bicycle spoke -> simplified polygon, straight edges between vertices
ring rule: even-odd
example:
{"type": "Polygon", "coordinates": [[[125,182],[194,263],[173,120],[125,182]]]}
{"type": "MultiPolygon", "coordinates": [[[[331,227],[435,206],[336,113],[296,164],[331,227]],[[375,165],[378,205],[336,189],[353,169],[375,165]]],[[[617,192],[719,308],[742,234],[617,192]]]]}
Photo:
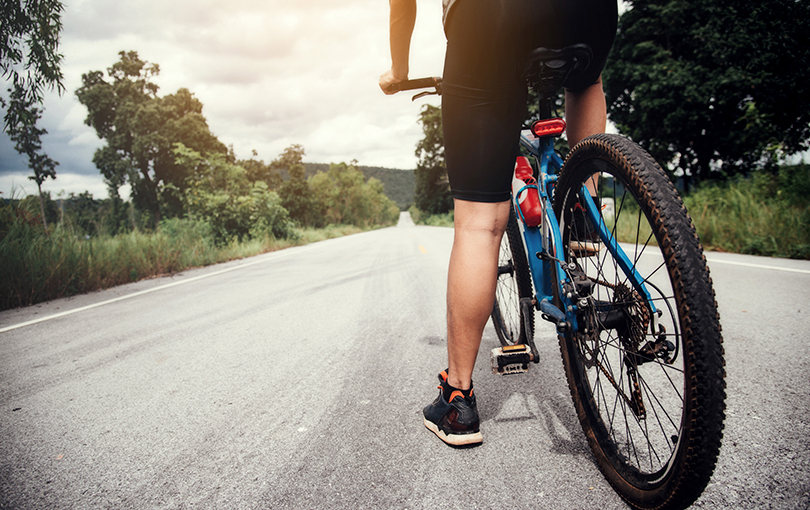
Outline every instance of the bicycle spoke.
{"type": "Polygon", "coordinates": [[[686,295],[673,290],[686,286],[704,286],[709,279],[703,262],[689,258],[701,249],[688,217],[667,174],[637,145],[613,135],[598,135],[581,142],[567,158],[555,191],[555,212],[562,221],[562,243],[579,242],[564,251],[568,264],[574,262],[578,278],[590,282],[575,289],[584,290],[576,299],[587,299],[587,306],[576,307],[578,330],[560,336],[563,357],[577,413],[598,461],[610,482],[634,508],[686,508],[707,485],[718,452],[723,410],[722,347],[711,291],[686,295]],[[599,179],[595,195],[614,198],[613,218],[608,217],[603,209],[590,225],[607,231],[620,246],[621,255],[606,241],[597,251],[587,252],[582,247],[581,221],[572,221],[585,183],[598,173],[599,179]],[[687,377],[687,359],[700,361],[687,377]],[[697,464],[704,471],[695,478],[691,472],[697,464]],[[688,450],[697,452],[697,459],[684,455],[688,450]]]}

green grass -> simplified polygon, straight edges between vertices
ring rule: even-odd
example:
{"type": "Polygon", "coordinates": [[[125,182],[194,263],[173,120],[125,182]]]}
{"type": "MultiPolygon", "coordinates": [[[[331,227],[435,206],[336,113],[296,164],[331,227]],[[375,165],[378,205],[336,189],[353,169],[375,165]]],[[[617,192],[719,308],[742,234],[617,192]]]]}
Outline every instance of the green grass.
{"type": "MultiPolygon", "coordinates": [[[[683,199],[704,247],[709,250],[766,256],[803,259],[810,259],[810,193],[807,183],[810,179],[810,167],[785,167],[777,174],[758,173],[748,179],[736,179],[726,183],[712,183],[702,186],[683,199]]],[[[625,200],[617,229],[620,242],[634,242],[638,207],[633,200],[625,200]]],[[[642,236],[649,236],[649,227],[642,221],[644,229],[642,236]]]]}
{"type": "Polygon", "coordinates": [[[787,193],[768,193],[755,178],[720,186],[707,186],[686,197],[684,201],[692,217],[704,247],[713,250],[767,256],[806,259],[810,259],[810,204],[790,199],[787,193]]]}
{"type": "Polygon", "coordinates": [[[408,211],[410,213],[411,217],[415,224],[420,225],[448,227],[453,227],[454,217],[453,210],[447,213],[430,215],[420,210],[414,206],[411,206],[408,211]]]}
{"type": "Polygon", "coordinates": [[[167,275],[195,267],[200,267],[364,231],[356,226],[331,226],[321,229],[301,229],[292,239],[276,239],[269,236],[216,247],[207,225],[185,220],[169,220],[155,233],[134,232],[112,236],[86,237],[75,235],[71,228],[56,227],[47,235],[39,224],[25,221],[5,222],[0,246],[0,310],[13,308],[102,289],[147,278],[167,275]]]}

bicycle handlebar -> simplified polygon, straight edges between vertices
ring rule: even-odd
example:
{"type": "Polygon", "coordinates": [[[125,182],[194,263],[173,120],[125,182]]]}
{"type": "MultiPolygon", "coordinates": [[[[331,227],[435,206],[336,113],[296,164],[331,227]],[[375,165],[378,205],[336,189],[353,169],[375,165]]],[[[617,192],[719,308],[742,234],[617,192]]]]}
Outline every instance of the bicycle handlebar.
{"type": "Polygon", "coordinates": [[[388,87],[387,92],[392,93],[396,93],[401,91],[412,90],[427,88],[434,88],[434,91],[425,91],[418,94],[413,97],[414,100],[425,95],[429,95],[433,94],[437,95],[441,95],[442,89],[442,77],[430,77],[428,78],[423,78],[408,80],[393,84],[388,87]]]}

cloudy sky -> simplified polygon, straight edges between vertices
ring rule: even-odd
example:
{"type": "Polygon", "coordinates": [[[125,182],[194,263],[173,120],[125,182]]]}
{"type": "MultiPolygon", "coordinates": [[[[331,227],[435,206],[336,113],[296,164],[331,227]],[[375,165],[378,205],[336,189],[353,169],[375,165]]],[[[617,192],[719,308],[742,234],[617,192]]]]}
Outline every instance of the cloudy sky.
{"type": "MultiPolygon", "coordinates": [[[[60,44],[66,92],[60,97],[56,93],[46,96],[44,117],[39,123],[50,133],[43,137],[44,152],[59,162],[56,181],[48,180],[43,188],[53,194],[89,191],[97,198],[107,197],[106,187],[91,160],[94,152],[102,143],[84,122],[86,110],[74,96],[84,72],[105,70],[118,60],[118,52],[136,50],[142,60],[159,64],[160,74],[156,80],[162,96],[187,87],[204,105],[203,112],[213,133],[226,145],[233,145],[238,158],[248,158],[255,149],[259,158],[269,162],[291,144],[302,144],[306,151],[305,161],[325,163],[358,160],[359,164],[409,169],[415,167],[414,148],[422,133],[416,120],[422,103],[439,104],[435,97],[412,104],[410,95],[386,96],[377,87],[378,76],[390,66],[387,34],[388,2],[383,0],[64,0],[63,33],[60,44]]],[[[444,39],[441,24],[441,1],[419,2],[419,15],[412,45],[411,78],[442,74],[444,39]]],[[[6,134],[0,135],[0,191],[5,198],[37,192],[25,159],[16,153],[6,134]]]]}

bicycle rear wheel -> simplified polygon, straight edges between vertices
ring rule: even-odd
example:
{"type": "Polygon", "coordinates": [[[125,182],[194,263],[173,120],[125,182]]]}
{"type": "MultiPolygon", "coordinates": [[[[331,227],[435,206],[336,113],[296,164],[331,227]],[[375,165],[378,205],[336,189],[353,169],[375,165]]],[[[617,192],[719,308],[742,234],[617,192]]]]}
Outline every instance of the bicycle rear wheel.
{"type": "Polygon", "coordinates": [[[533,337],[534,323],[534,317],[533,313],[528,317],[529,330],[527,331],[523,312],[520,303],[521,298],[532,298],[532,286],[528,263],[514,209],[512,208],[506,230],[502,239],[499,255],[498,279],[496,286],[496,295],[491,318],[501,344],[505,346],[519,344],[525,344],[533,337]]]}
{"type": "Polygon", "coordinates": [[[719,453],[724,418],[725,376],[720,325],[708,267],[690,217],[667,175],[641,147],[616,135],[599,135],[582,140],[569,154],[559,178],[554,207],[561,224],[565,256],[570,270],[586,277],[587,306],[579,309],[577,329],[559,337],[563,362],[577,414],[600,467],[610,484],[632,506],[643,509],[685,508],[697,499],[710,480],[719,453]],[[619,241],[633,268],[643,279],[657,313],[652,310],[621,268],[616,253],[599,243],[595,252],[582,249],[583,227],[594,228],[588,220],[574,218],[580,206],[580,189],[594,175],[598,176],[597,194],[605,206],[614,198],[613,215],[603,206],[600,220],[619,241]],[[659,330],[653,331],[657,314],[659,330]]]}

